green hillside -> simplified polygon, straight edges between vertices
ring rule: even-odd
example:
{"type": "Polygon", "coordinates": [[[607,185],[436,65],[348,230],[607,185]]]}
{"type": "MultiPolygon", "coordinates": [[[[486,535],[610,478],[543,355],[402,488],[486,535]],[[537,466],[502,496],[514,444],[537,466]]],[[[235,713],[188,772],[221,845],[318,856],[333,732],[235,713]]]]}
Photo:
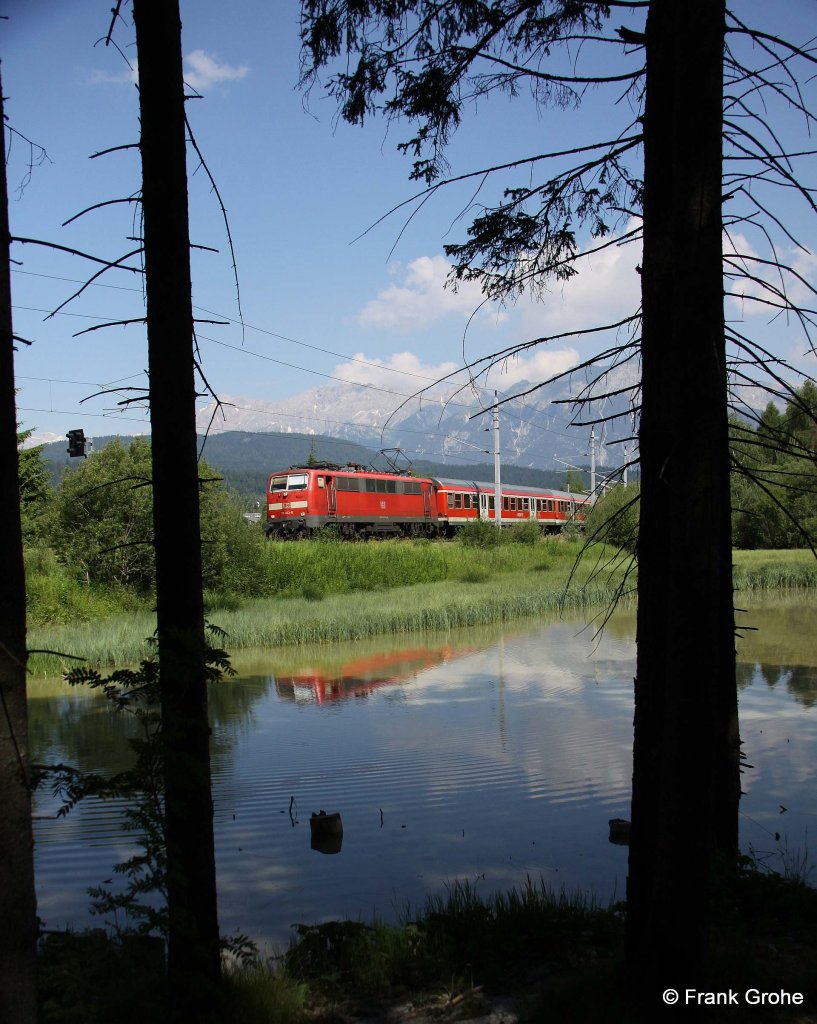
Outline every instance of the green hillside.
{"type": "MultiPolygon", "coordinates": [[[[340,464],[355,463],[368,466],[373,463],[379,469],[388,469],[388,463],[377,451],[354,443],[326,436],[289,433],[254,433],[231,431],[212,435],[206,439],[204,454],[209,464],[223,474],[226,485],[250,505],[264,494],[268,476],[271,472],[307,462],[311,453],[316,460],[340,464]]],[[[423,475],[470,480],[492,481],[494,464],[488,462],[465,465],[444,464],[418,459],[409,464],[414,471],[423,475]]],[[[504,465],[501,470],[503,482],[555,488],[564,488],[565,473],[504,465]]],[[[43,456],[49,464],[52,478],[54,482],[78,460],[68,459],[65,442],[55,442],[44,447],[43,456]]],[[[93,437],[93,450],[99,450],[112,440],[113,436],[93,437]]],[[[130,437],[121,437],[122,443],[129,443],[130,437]]],[[[408,465],[407,459],[401,458],[401,466],[408,465]]]]}

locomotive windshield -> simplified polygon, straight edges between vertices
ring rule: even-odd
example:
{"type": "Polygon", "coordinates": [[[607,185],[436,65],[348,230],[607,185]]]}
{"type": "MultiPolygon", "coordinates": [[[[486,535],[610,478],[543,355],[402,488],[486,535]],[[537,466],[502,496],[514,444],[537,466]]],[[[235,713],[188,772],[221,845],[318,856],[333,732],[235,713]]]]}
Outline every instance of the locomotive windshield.
{"type": "Polygon", "coordinates": [[[287,475],[274,476],[270,482],[270,492],[284,491],[303,490],[307,488],[308,480],[307,474],[291,474],[287,475]]]}

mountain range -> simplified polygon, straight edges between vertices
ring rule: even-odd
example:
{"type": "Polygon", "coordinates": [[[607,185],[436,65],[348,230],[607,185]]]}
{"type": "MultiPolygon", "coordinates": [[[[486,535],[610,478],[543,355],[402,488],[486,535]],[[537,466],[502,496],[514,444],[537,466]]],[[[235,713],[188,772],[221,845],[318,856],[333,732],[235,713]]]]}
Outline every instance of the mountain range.
{"type": "MultiPolygon", "coordinates": [[[[273,403],[237,396],[221,396],[221,403],[200,408],[196,418],[206,460],[224,476],[227,485],[250,500],[264,491],[267,474],[294,464],[303,464],[309,457],[342,465],[348,462],[384,469],[397,465],[424,474],[465,479],[492,480],[494,442],[491,410],[475,416],[494,396],[489,392],[457,388],[447,383],[432,386],[420,397],[406,398],[384,387],[336,383],[301,393],[289,399],[273,403]]],[[[566,382],[541,388],[524,382],[514,385],[515,397],[499,394],[499,430],[502,479],[507,482],[564,488],[568,467],[579,469],[590,466],[590,424],[595,422],[596,464],[601,474],[622,463],[632,446],[633,427],[626,394],[619,393],[631,383],[625,373],[617,370],[604,384],[613,397],[587,403],[578,413],[571,405],[571,392],[566,382]],[[586,425],[570,425],[571,416],[586,425]]],[[[45,445],[44,452],[56,480],[69,464],[64,440],[45,445]]],[[[97,451],[113,438],[106,436],[92,438],[97,451]]]]}
{"type": "MultiPolygon", "coordinates": [[[[223,396],[219,410],[213,403],[198,411],[197,428],[216,434],[226,431],[314,435],[378,449],[400,449],[411,461],[430,460],[452,468],[463,463],[493,462],[492,412],[486,410],[494,397],[490,392],[465,389],[448,384],[433,385],[421,396],[403,397],[383,387],[338,383],[305,391],[297,396],[273,403],[234,396],[223,396]]],[[[624,446],[634,432],[626,393],[589,403],[577,411],[571,406],[571,387],[567,380],[544,388],[524,381],[513,386],[514,397],[499,393],[500,449],[503,464],[553,471],[565,471],[559,460],[579,466],[590,462],[591,421],[598,421],[595,426],[597,466],[604,468],[619,465],[625,460],[624,446]],[[571,425],[571,419],[583,421],[584,425],[571,425]]],[[[632,382],[624,367],[610,374],[603,390],[617,393],[632,382]]]]}

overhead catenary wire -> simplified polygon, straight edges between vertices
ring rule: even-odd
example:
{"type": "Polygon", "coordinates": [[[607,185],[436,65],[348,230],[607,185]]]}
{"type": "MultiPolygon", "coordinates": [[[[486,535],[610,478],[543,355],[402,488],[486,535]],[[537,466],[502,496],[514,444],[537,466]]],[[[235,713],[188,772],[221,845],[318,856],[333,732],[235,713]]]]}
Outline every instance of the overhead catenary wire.
{"type": "MultiPolygon", "coordinates": [[[[422,401],[415,393],[409,394],[363,381],[357,381],[339,377],[247,349],[244,345],[239,346],[197,333],[197,338],[233,350],[238,353],[272,362],[302,372],[311,374],[351,386],[359,387],[406,399],[417,398],[422,401]]],[[[373,362],[301,341],[268,329],[244,322],[242,326],[247,330],[255,331],[280,340],[378,370],[435,383],[437,379],[429,376],[373,362]]],[[[533,428],[565,438],[576,444],[575,436],[525,417],[506,407],[503,414],[533,428]]],[[[426,402],[444,404],[449,407],[473,410],[473,405],[437,398],[425,398],[426,402]]],[[[12,272],[43,278],[76,283],[76,279],[27,271],[16,270],[12,272]]],[[[61,311],[60,315],[104,321],[110,318],[91,314],[61,311]]],[[[194,306],[195,310],[217,316],[231,323],[240,323],[236,319],[200,306],[194,306]]],[[[141,289],[95,283],[94,287],[141,293],[141,289]]],[[[15,304],[14,308],[35,312],[51,313],[51,310],[15,304]]],[[[551,416],[551,420],[570,426],[571,422],[557,416],[551,416]]],[[[486,391],[491,390],[478,385],[477,390],[486,391]]],[[[59,378],[44,378],[54,382],[59,382],[59,378]]],[[[120,381],[131,378],[124,377],[116,380],[120,381]]]]}
{"type": "MultiPolygon", "coordinates": [[[[272,330],[242,321],[228,315],[194,304],[194,309],[232,324],[239,325],[244,330],[257,332],[295,345],[375,369],[433,383],[437,383],[437,378],[372,361],[315,345],[272,330]]],[[[53,280],[63,281],[67,283],[82,283],[77,279],[16,269],[11,272],[53,280]]],[[[142,294],[140,289],[124,286],[118,286],[95,283],[92,287],[105,288],[142,294]]],[[[72,316],[103,321],[110,318],[90,314],[70,313],[63,314],[72,316]]],[[[307,367],[281,361],[283,365],[305,372],[316,372],[307,367]]],[[[15,305],[14,308],[47,313],[52,311],[35,307],[15,305]]],[[[493,388],[477,385],[471,380],[471,385],[476,386],[479,391],[492,392],[493,388]]],[[[552,418],[569,426],[570,421],[557,417],[552,418]]],[[[244,347],[235,346],[237,351],[242,351],[244,347]]],[[[549,429],[537,424],[532,424],[544,429],[549,429]]],[[[221,342],[215,342],[219,344],[228,344],[221,342]]]]}

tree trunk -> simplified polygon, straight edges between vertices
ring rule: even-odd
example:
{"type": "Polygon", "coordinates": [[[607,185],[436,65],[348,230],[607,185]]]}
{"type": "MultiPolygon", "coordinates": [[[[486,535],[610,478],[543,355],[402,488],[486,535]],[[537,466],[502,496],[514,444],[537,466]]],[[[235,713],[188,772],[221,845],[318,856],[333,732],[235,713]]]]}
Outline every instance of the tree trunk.
{"type": "Polygon", "coordinates": [[[215,997],[220,971],[210,771],[199,516],[199,492],[195,414],[195,392],[180,15],[177,0],[134,0],[139,76],[144,233],[149,361],[158,647],[161,687],[165,769],[165,829],[169,918],[168,978],[172,1019],[206,1021],[215,1014],[215,997]]]}
{"type": "Polygon", "coordinates": [[[650,5],[646,34],[647,67],[644,136],[645,167],[644,214],[640,529],[632,819],[628,888],[628,958],[646,1020],[661,1015],[663,988],[697,987],[706,967],[710,895],[719,858],[733,864],[737,851],[737,814],[740,786],[732,590],[729,470],[722,264],[722,88],[725,13],[723,0],[663,0],[650,5]]]}
{"type": "Polygon", "coordinates": [[[35,1024],[37,1017],[36,966],[37,919],[33,861],[26,697],[26,607],[20,506],[14,376],[9,246],[10,242],[2,88],[0,84],[0,126],[4,130],[0,147],[0,476],[5,482],[3,499],[0,503],[0,536],[3,540],[2,567],[0,582],[0,923],[0,1020],[24,1024],[35,1024]]]}

